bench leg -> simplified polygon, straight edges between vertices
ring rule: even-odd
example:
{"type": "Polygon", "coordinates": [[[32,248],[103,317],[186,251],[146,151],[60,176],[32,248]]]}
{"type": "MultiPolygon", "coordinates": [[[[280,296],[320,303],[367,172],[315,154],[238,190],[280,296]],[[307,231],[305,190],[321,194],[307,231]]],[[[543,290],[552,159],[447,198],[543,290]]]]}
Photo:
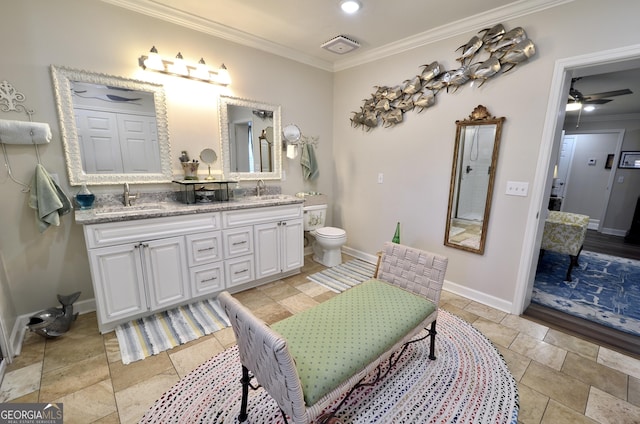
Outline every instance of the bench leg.
{"type": "Polygon", "coordinates": [[[244,366],[242,366],[242,376],[241,380],[242,386],[242,393],[241,408],[240,413],[238,417],[239,422],[243,422],[247,420],[248,416],[247,412],[248,396],[249,382],[250,384],[249,370],[244,366]]]}
{"type": "Polygon", "coordinates": [[[435,352],[435,338],[437,333],[436,330],[436,321],[434,320],[431,324],[431,326],[429,330],[430,342],[429,360],[434,360],[436,359],[435,352]]]}

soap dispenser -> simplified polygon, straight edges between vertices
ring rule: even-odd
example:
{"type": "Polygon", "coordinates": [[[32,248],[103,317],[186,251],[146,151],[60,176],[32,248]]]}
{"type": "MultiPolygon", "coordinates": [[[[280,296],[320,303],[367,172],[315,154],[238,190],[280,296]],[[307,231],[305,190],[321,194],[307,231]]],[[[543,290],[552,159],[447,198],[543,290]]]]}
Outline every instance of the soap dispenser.
{"type": "Polygon", "coordinates": [[[87,187],[86,183],[82,183],[81,188],[76,195],[75,198],[81,210],[86,210],[91,209],[95,200],[95,196],[87,187]]]}

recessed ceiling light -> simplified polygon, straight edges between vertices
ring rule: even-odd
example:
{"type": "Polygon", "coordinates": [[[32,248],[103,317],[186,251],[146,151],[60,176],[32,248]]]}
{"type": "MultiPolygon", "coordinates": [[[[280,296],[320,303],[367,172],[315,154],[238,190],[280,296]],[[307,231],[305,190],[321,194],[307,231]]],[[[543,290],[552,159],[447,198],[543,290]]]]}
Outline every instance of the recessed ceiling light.
{"type": "Polygon", "coordinates": [[[357,12],[361,7],[361,5],[360,1],[356,0],[343,0],[340,2],[340,6],[343,11],[350,14],[357,12]]]}

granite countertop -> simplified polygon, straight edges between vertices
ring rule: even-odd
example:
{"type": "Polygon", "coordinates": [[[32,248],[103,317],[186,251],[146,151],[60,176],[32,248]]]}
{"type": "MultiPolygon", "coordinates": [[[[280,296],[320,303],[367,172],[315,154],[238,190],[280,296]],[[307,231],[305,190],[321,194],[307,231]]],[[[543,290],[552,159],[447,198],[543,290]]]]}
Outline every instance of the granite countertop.
{"type": "Polygon", "coordinates": [[[131,206],[125,207],[122,203],[110,202],[101,203],[97,202],[94,208],[87,210],[75,209],[75,222],[81,225],[111,222],[120,222],[130,220],[183,215],[243,209],[292,204],[302,204],[304,199],[293,195],[277,194],[268,194],[261,196],[244,196],[224,201],[216,201],[205,203],[199,203],[187,204],[166,198],[159,200],[141,198],[131,206]]]}

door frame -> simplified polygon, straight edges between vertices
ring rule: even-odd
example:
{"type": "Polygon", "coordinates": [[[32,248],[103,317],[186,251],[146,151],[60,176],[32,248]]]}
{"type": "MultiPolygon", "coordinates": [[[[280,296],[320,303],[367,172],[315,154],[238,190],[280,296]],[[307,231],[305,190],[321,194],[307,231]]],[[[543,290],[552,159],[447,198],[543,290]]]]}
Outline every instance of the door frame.
{"type": "Polygon", "coordinates": [[[553,178],[553,166],[558,153],[565,117],[566,98],[572,77],[597,74],[632,67],[640,67],[640,44],[557,60],[554,67],[542,136],[532,188],[523,241],[523,247],[517,274],[515,293],[511,312],[517,315],[522,314],[529,304],[531,300],[539,250],[545,220],[540,218],[542,213],[546,211],[553,178]]]}

